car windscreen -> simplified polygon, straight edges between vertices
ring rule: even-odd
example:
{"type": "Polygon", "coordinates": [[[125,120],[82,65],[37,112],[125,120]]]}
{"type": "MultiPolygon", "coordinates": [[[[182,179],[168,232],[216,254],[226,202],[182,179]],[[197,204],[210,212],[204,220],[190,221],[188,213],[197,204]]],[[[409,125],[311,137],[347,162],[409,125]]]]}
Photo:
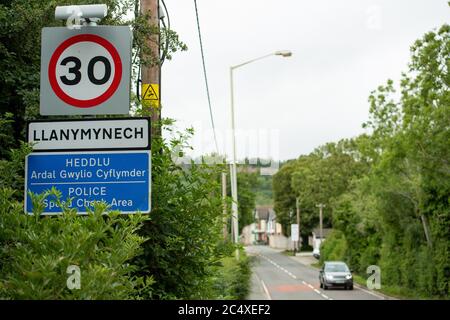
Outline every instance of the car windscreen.
{"type": "Polygon", "coordinates": [[[349,271],[348,267],[344,264],[326,264],[325,268],[325,272],[349,272],[349,271]]]}

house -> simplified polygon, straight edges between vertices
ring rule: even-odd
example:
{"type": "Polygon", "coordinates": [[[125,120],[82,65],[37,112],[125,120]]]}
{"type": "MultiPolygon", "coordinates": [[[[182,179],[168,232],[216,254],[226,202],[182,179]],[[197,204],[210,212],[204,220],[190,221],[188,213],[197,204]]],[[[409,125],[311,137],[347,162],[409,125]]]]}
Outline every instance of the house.
{"type": "Polygon", "coordinates": [[[269,214],[267,222],[266,234],[269,236],[275,234],[281,233],[281,229],[279,229],[277,228],[276,215],[273,209],[269,211],[269,214]]]}
{"type": "Polygon", "coordinates": [[[276,222],[276,214],[274,211],[272,206],[257,206],[254,212],[254,216],[255,222],[250,225],[243,228],[242,237],[242,241],[244,245],[259,244],[269,244],[269,237],[275,235],[280,235],[282,232],[281,224],[276,222]]]}
{"type": "Polygon", "coordinates": [[[255,237],[254,242],[257,244],[268,244],[268,237],[267,233],[269,225],[269,217],[272,212],[274,216],[273,208],[269,206],[257,206],[255,209],[255,226],[253,230],[255,237]]]}

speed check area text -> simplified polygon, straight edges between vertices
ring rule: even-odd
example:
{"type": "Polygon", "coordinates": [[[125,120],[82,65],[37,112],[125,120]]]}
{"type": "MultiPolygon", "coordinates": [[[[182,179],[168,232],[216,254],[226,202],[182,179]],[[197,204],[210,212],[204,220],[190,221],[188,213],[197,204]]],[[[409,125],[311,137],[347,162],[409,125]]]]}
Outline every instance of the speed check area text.
{"type": "MultiPolygon", "coordinates": [[[[67,204],[69,208],[77,208],[79,212],[86,212],[86,207],[92,208],[94,201],[103,201],[109,204],[112,210],[119,210],[125,212],[139,211],[144,212],[149,211],[150,178],[150,151],[137,151],[133,152],[111,152],[86,154],[72,153],[67,154],[51,153],[30,154],[27,159],[28,172],[27,181],[27,189],[35,193],[40,193],[54,185],[62,194],[62,202],[67,204]],[[70,197],[71,201],[65,203],[70,197]]],[[[54,213],[61,211],[54,199],[49,198],[45,200],[45,212],[54,213]]],[[[32,203],[27,196],[27,212],[31,212],[32,203]]]]}

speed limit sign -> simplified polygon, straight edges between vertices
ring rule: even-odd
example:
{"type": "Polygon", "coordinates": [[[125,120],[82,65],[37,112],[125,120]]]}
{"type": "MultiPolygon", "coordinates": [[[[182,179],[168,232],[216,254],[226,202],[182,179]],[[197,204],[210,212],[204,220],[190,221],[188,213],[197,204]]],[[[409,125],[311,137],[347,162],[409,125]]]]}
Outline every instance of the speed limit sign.
{"type": "Polygon", "coordinates": [[[79,29],[57,28],[44,28],[42,32],[40,109],[41,115],[78,115],[117,114],[128,114],[130,101],[131,43],[131,30],[126,26],[113,27],[109,26],[87,26],[79,29]]]}

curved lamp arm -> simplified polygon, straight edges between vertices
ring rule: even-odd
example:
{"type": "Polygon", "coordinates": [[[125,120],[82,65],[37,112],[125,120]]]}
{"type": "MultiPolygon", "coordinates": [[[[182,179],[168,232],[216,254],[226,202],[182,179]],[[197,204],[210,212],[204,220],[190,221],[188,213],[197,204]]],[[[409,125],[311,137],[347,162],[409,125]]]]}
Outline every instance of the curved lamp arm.
{"type": "Polygon", "coordinates": [[[288,57],[292,56],[292,52],[291,51],[283,50],[282,51],[278,51],[268,54],[252,59],[237,65],[233,66],[230,67],[231,70],[241,67],[248,64],[265,58],[274,55],[278,55],[284,57],[288,57]]]}

